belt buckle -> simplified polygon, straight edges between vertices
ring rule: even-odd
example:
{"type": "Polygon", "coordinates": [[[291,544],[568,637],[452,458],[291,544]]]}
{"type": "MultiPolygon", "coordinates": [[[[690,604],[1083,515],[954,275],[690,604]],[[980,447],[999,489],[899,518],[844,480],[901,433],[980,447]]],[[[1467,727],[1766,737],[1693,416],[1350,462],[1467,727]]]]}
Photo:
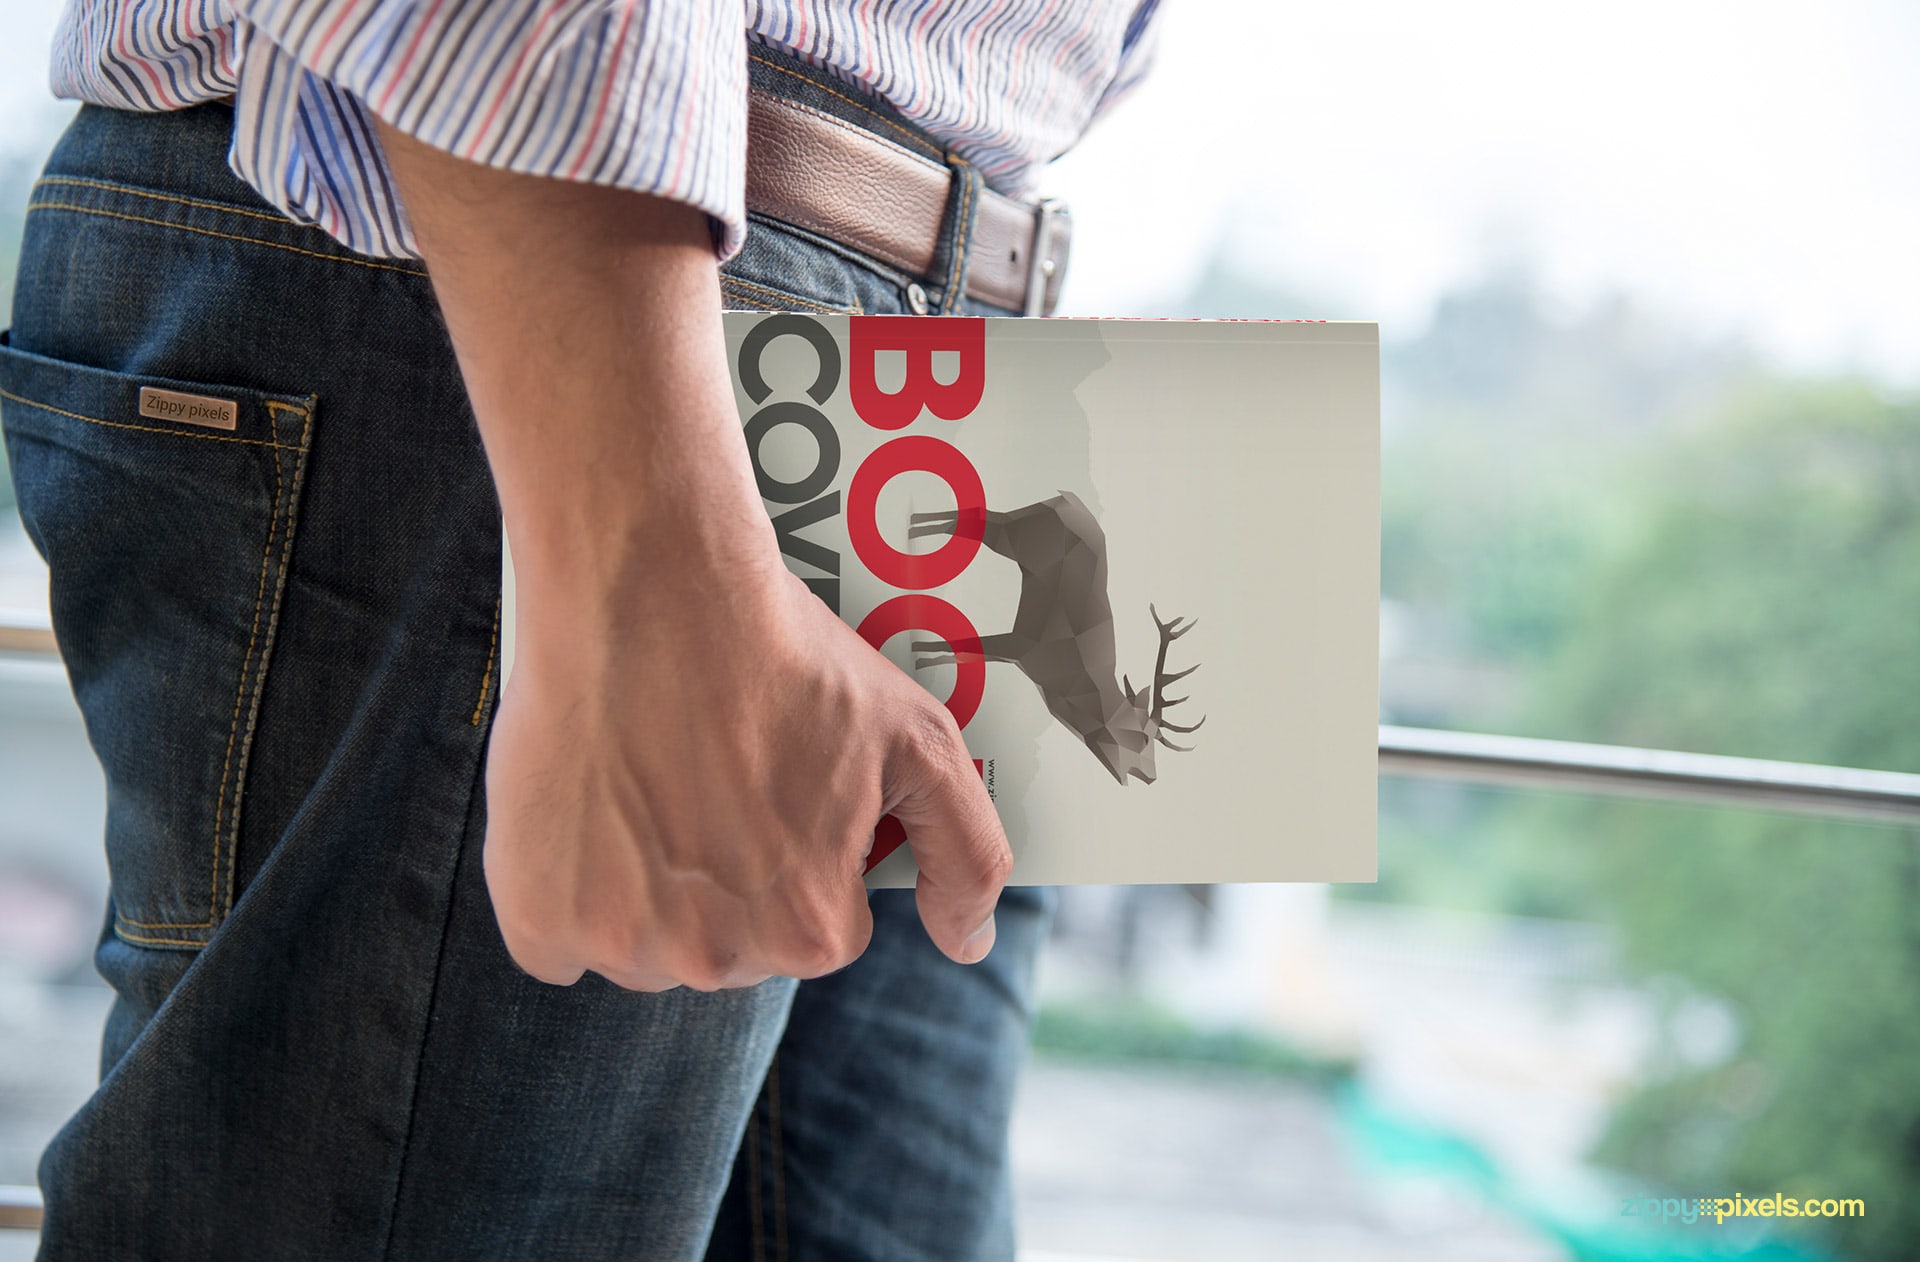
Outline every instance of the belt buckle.
{"type": "Polygon", "coordinates": [[[1034,236],[1029,258],[1023,316],[1041,316],[1050,314],[1048,295],[1052,280],[1061,267],[1054,256],[1052,236],[1055,223],[1071,214],[1066,202],[1057,198],[1043,198],[1036,204],[1034,236]]]}

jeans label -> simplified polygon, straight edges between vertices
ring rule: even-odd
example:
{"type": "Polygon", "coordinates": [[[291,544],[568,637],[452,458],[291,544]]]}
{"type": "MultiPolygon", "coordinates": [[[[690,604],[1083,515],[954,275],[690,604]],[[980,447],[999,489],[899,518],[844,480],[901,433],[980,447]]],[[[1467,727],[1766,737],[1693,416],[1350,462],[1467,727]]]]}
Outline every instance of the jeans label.
{"type": "Polygon", "coordinates": [[[142,387],[139,397],[139,412],[142,417],[180,422],[229,431],[237,428],[238,404],[232,400],[187,394],[150,387],[142,387]]]}

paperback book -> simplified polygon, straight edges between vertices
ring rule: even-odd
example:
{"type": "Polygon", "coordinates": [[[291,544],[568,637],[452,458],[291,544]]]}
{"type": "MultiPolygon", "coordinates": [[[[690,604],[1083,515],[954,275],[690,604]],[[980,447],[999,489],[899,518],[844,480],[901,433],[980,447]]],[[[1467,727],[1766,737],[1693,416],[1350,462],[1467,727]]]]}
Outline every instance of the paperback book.
{"type": "MultiPolygon", "coordinates": [[[[725,316],[736,395],[756,479],[787,563],[832,610],[949,707],[1004,823],[1022,884],[1367,881],[1375,878],[1379,509],[1378,333],[1371,323],[991,319],[738,313],[725,316]]],[[[876,830],[869,884],[911,886],[916,871],[900,825],[886,818],[876,830]]],[[[509,563],[502,659],[511,670],[512,587],[509,563]]]]}

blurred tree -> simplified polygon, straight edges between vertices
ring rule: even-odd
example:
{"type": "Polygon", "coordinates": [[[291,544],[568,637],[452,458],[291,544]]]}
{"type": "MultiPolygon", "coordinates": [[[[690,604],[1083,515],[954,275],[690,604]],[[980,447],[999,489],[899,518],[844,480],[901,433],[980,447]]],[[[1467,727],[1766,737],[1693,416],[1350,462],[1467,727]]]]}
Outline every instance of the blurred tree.
{"type": "MultiPolygon", "coordinates": [[[[1578,312],[1558,312],[1523,266],[1506,266],[1442,297],[1425,332],[1384,347],[1383,595],[1426,611],[1427,640],[1439,628],[1446,651],[1524,673],[1557,647],[1593,575],[1591,565],[1624,521],[1613,468],[1695,423],[1705,407],[1753,377],[1753,357],[1738,343],[1701,339],[1617,295],[1578,312]]],[[[1457,711],[1408,717],[1448,726],[1505,727],[1518,718],[1504,699],[1466,695],[1442,699],[1457,711]]]]}
{"type": "MultiPolygon", "coordinates": [[[[1383,345],[1382,589],[1388,634],[1382,672],[1383,718],[1413,725],[1591,738],[1581,725],[1527,709],[1539,672],[1588,614],[1581,600],[1637,521],[1629,490],[1647,463],[1758,372],[1752,351],[1736,341],[1701,335],[1618,295],[1577,310],[1557,306],[1522,265],[1506,264],[1443,296],[1426,330],[1383,345]]],[[[1343,896],[1542,916],[1597,916],[1578,847],[1544,845],[1513,795],[1455,785],[1387,781],[1381,786],[1381,883],[1342,889],[1343,896]]]]}
{"type": "MultiPolygon", "coordinates": [[[[1393,603],[1407,647],[1383,663],[1383,706],[1391,720],[1920,772],[1920,405],[1892,401],[1861,382],[1797,383],[1765,378],[1741,345],[1702,338],[1619,297],[1580,311],[1555,310],[1522,268],[1505,267],[1442,298],[1426,331],[1383,342],[1383,597],[1393,603]]],[[[1620,927],[1627,962],[1668,1006],[1654,1084],[1622,1102],[1596,1155],[1677,1193],[1864,1197],[1866,1219],[1800,1224],[1863,1259],[1910,1259],[1920,1235],[1920,890],[1920,838],[1913,830],[1831,824],[1736,811],[1594,802],[1413,782],[1382,784],[1380,885],[1341,888],[1340,895],[1605,920],[1620,927]]],[[[1303,303],[1222,265],[1178,309],[1192,315],[1341,314],[1340,303],[1303,303]]]]}
{"type": "MultiPolygon", "coordinates": [[[[1751,813],[1557,802],[1530,810],[1531,833],[1550,849],[1578,841],[1606,916],[1621,926],[1631,967],[1729,1002],[1738,1021],[1737,1048],[1701,1047],[1687,1003],[1670,1014],[1659,1081],[1620,1107],[1597,1155],[1681,1191],[1865,1198],[1865,1219],[1800,1224],[1866,1259],[1911,1259],[1920,1228],[1920,1016],[1920,832],[1890,827],[1842,826],[1751,813]]],[[[1781,385],[1745,394],[1713,425],[1667,447],[1641,476],[1637,526],[1598,575],[1554,658],[1537,677],[1536,714],[1540,725],[1608,742],[1920,771],[1920,406],[1888,400],[1861,383],[1781,385]]]]}

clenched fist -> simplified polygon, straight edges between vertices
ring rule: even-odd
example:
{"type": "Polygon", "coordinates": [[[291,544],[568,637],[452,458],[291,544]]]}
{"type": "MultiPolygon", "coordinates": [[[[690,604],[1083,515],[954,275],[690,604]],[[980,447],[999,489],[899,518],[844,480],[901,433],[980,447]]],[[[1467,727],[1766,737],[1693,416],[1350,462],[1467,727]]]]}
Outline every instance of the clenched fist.
{"type": "Polygon", "coordinates": [[[876,823],[889,812],[904,824],[919,867],[918,908],[936,945],[962,963],[981,959],[993,943],[992,909],[1012,864],[1006,839],[949,714],[786,573],[752,476],[727,369],[713,241],[702,211],[650,196],[469,164],[379,122],[379,138],[435,289],[498,488],[519,587],[515,672],[503,692],[488,752],[485,872],[508,951],[534,977],[569,984],[589,969],[633,989],[742,987],[772,975],[815,976],[851,962],[871,937],[862,873],[876,823]]]}
{"type": "Polygon", "coordinates": [[[872,932],[863,874],[877,819],[890,812],[904,823],[920,867],[918,907],[935,944],[961,963],[979,960],[993,943],[992,909],[1012,864],[1004,834],[948,712],[858,636],[783,570],[724,590],[654,590],[635,602],[627,632],[575,638],[553,652],[522,646],[495,723],[487,771],[486,875],[507,948],[524,969],[547,982],[570,983],[589,969],[631,989],[743,987],[775,975],[809,978],[840,968],[861,954],[872,932]]]}

